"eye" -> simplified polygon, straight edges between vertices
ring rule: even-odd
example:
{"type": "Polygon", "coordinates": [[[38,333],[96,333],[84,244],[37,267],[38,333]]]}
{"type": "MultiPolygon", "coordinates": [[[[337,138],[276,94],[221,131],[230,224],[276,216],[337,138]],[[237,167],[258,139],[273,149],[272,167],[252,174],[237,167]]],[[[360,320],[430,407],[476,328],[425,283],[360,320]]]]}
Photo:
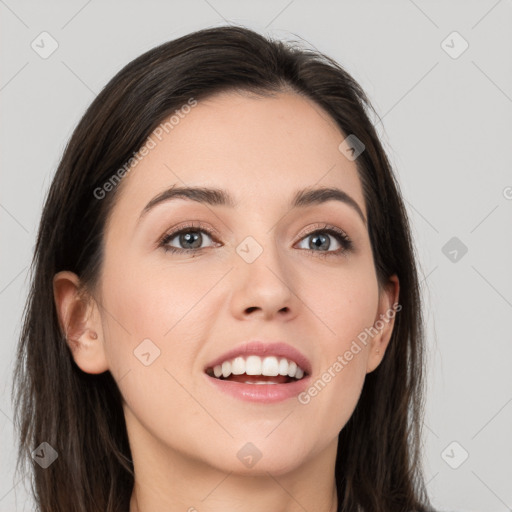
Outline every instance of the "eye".
{"type": "Polygon", "coordinates": [[[183,253],[202,250],[204,248],[203,243],[205,238],[212,240],[213,234],[207,229],[200,224],[194,224],[192,223],[178,228],[169,233],[166,233],[161,240],[158,245],[163,248],[166,252],[183,253]]]}
{"type": "MultiPolygon", "coordinates": [[[[327,224],[316,225],[316,229],[302,237],[300,244],[304,244],[309,238],[309,243],[299,248],[307,250],[309,253],[324,257],[335,256],[340,256],[347,252],[353,250],[353,243],[345,232],[339,228],[327,224]],[[330,246],[334,245],[334,251],[330,246]],[[334,244],[330,241],[334,239],[334,244]]],[[[198,252],[206,248],[202,243],[214,240],[214,236],[213,231],[199,223],[190,223],[184,226],[181,226],[164,235],[159,242],[158,246],[163,248],[166,252],[177,253],[191,253],[198,252]]]]}
{"type": "Polygon", "coordinates": [[[299,248],[315,252],[320,256],[338,256],[353,249],[353,243],[345,232],[336,227],[325,224],[311,232],[301,239],[301,244],[306,243],[307,247],[301,247],[299,248]],[[339,247],[334,250],[330,250],[332,245],[331,239],[335,240],[335,246],[337,242],[339,247]],[[309,244],[307,242],[309,238],[309,244]]]}

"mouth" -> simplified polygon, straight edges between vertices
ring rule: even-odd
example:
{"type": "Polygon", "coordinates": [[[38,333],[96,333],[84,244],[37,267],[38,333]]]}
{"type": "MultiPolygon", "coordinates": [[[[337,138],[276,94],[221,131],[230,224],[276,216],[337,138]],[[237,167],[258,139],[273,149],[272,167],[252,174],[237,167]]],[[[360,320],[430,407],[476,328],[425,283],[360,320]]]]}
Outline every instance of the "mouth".
{"type": "Polygon", "coordinates": [[[296,398],[311,382],[312,366],[308,358],[292,345],[284,342],[276,342],[256,340],[252,340],[242,343],[211,361],[202,369],[209,385],[215,390],[238,400],[263,404],[275,404],[296,398]]]}
{"type": "Polygon", "coordinates": [[[208,376],[218,380],[244,384],[265,385],[288,384],[300,381],[308,376],[308,373],[294,361],[285,357],[271,356],[262,357],[255,355],[239,356],[232,359],[226,360],[212,367],[208,367],[205,372],[208,376]]]}

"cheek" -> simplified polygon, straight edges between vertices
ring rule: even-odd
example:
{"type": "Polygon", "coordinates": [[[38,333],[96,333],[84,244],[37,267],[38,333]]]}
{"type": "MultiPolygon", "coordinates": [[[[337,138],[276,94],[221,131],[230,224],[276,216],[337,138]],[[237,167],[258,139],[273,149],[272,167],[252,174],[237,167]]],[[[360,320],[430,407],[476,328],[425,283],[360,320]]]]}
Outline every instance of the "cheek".
{"type": "Polygon", "coordinates": [[[141,266],[140,262],[131,264],[129,258],[124,256],[122,267],[105,261],[102,294],[105,313],[107,351],[111,364],[122,376],[127,370],[140,363],[134,357],[144,342],[151,353],[158,354],[158,363],[170,369],[190,367],[202,339],[208,331],[205,327],[211,321],[216,309],[212,308],[205,311],[209,302],[205,298],[218,281],[220,276],[200,271],[197,265],[177,265],[172,268],[158,264],[141,266]]]}
{"type": "Polygon", "coordinates": [[[191,410],[190,395],[179,385],[190,379],[190,373],[205,332],[204,324],[213,320],[204,316],[204,306],[201,299],[218,278],[211,277],[212,284],[207,282],[207,277],[202,281],[200,275],[192,276],[179,267],[173,270],[130,266],[126,257],[123,268],[105,264],[103,291],[104,307],[107,312],[104,316],[107,355],[111,372],[118,385],[126,405],[148,431],[154,429],[156,423],[163,426],[172,424],[175,419],[172,411],[181,410],[200,415],[201,411],[191,410]]]}
{"type": "Polygon", "coordinates": [[[304,281],[304,286],[310,290],[308,304],[317,316],[315,320],[317,331],[320,335],[318,342],[322,347],[319,369],[315,375],[311,386],[306,391],[301,400],[301,404],[311,408],[313,415],[318,418],[324,418],[326,429],[334,435],[349,419],[358,402],[366,375],[370,336],[367,333],[375,320],[378,309],[378,285],[372,266],[360,265],[355,272],[354,267],[324,276],[317,275],[316,279],[304,281]]]}
{"type": "Polygon", "coordinates": [[[126,260],[122,268],[106,265],[104,292],[112,309],[130,332],[147,337],[151,335],[161,338],[165,335],[182,319],[186,317],[187,313],[200,299],[208,285],[196,271],[193,275],[181,266],[171,268],[158,265],[141,265],[141,261],[130,264],[130,260],[126,260]]]}
{"type": "MultiPolygon", "coordinates": [[[[305,414],[307,418],[315,417],[318,421],[318,425],[311,428],[315,431],[321,425],[322,432],[329,438],[336,436],[349,420],[359,400],[366,376],[368,348],[362,344],[355,343],[347,327],[343,325],[343,340],[340,336],[335,344],[326,345],[324,361],[318,373],[314,375],[310,385],[299,397],[299,401],[306,410],[305,414]]],[[[354,327],[353,332],[358,331],[354,327]]]]}
{"type": "Polygon", "coordinates": [[[370,261],[339,268],[335,271],[310,274],[311,277],[303,278],[301,296],[305,298],[305,302],[315,314],[329,353],[331,357],[335,353],[342,353],[350,347],[351,341],[367,328],[373,325],[378,309],[379,296],[377,279],[370,261]]]}

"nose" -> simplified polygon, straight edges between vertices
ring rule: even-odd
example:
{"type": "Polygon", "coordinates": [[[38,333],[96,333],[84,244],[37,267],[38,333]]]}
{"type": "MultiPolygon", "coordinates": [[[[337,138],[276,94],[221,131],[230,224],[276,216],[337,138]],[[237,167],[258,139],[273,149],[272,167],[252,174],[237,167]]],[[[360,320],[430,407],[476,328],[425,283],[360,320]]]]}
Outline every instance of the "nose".
{"type": "Polygon", "coordinates": [[[278,249],[275,244],[260,245],[253,239],[245,245],[241,243],[235,255],[235,268],[231,277],[234,282],[231,300],[232,315],[241,320],[257,317],[268,320],[275,318],[286,320],[292,319],[297,313],[300,302],[292,287],[292,283],[298,282],[292,268],[286,264],[285,257],[278,249]],[[252,257],[246,257],[252,251],[252,257]],[[253,261],[254,255],[260,253],[253,261]]]}

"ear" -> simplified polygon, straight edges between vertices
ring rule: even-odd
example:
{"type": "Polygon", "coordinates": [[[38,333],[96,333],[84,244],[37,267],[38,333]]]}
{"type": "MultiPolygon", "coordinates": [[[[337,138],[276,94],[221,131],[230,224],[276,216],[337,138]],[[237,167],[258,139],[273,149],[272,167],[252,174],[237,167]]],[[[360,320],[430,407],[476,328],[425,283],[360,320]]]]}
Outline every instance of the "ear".
{"type": "Polygon", "coordinates": [[[372,328],[370,329],[373,335],[371,339],[370,348],[367,364],[367,373],[374,371],[379,365],[383,358],[391,337],[394,325],[394,320],[396,315],[402,306],[398,303],[400,289],[398,277],[394,275],[389,278],[385,286],[380,290],[378,311],[372,328]]]}
{"type": "Polygon", "coordinates": [[[92,296],[79,292],[80,281],[77,275],[68,271],[63,271],[56,274],[53,279],[53,285],[54,299],[61,329],[66,338],[67,343],[72,353],[74,361],[81,370],[87,373],[94,374],[103,373],[109,369],[104,348],[104,341],[100,315],[96,302],[92,296]]]}

